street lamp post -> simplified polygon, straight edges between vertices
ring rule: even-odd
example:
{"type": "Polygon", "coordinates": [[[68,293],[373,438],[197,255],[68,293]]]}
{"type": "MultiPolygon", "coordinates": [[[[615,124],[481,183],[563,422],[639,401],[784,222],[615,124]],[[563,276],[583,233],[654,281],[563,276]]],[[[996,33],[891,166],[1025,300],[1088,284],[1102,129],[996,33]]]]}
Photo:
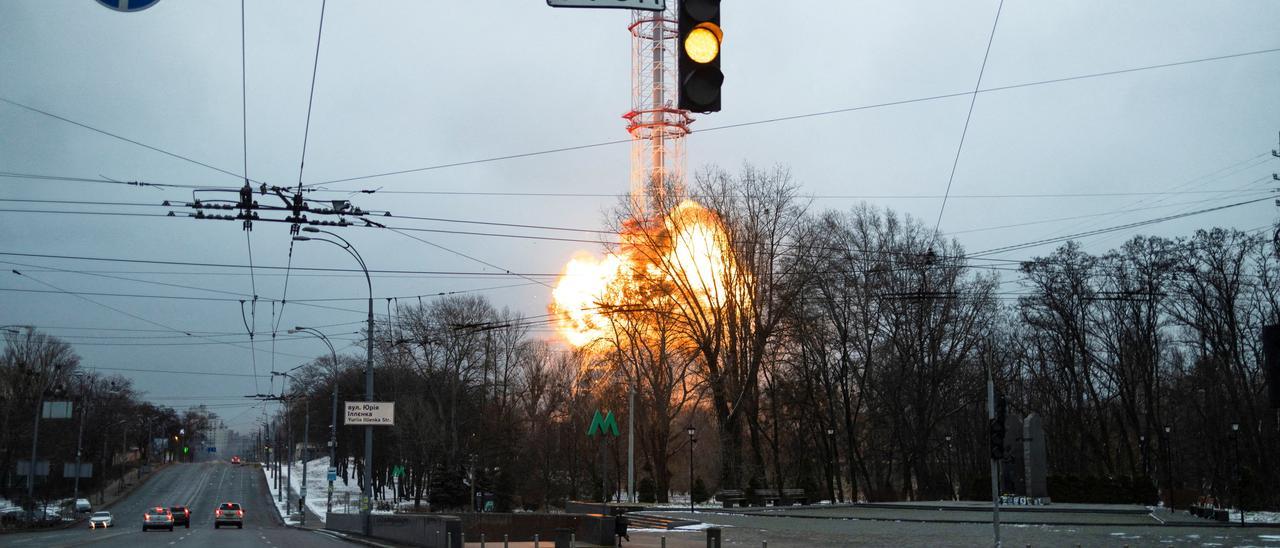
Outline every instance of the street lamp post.
{"type": "Polygon", "coordinates": [[[827,428],[826,431],[829,447],[831,447],[832,454],[830,482],[831,496],[832,501],[839,502],[837,495],[837,480],[836,470],[839,466],[838,462],[839,460],[834,438],[835,430],[832,428],[827,428]]]}
{"type": "Polygon", "coordinates": [[[1241,495],[1243,485],[1240,470],[1238,439],[1239,425],[1238,421],[1231,424],[1231,437],[1233,442],[1234,464],[1235,502],[1240,512],[1240,522],[1243,527],[1245,524],[1245,519],[1243,499],[1241,495]]]}
{"type": "MultiPolygon", "coordinates": [[[[329,445],[329,467],[336,467],[335,461],[336,455],[336,432],[338,385],[337,369],[338,363],[334,347],[325,334],[313,328],[299,326],[289,331],[290,333],[305,332],[319,337],[328,347],[331,353],[331,358],[334,370],[332,403],[329,445]]],[[[333,479],[329,479],[326,507],[327,512],[332,510],[333,479]]]]}
{"type": "Polygon", "coordinates": [[[686,429],[689,439],[689,454],[690,498],[690,512],[695,513],[694,502],[694,454],[693,449],[696,442],[695,434],[696,430],[691,423],[686,429]]]}
{"type": "MultiPolygon", "coordinates": [[[[80,403],[81,419],[78,431],[76,453],[76,463],[75,476],[73,490],[73,501],[79,498],[79,480],[81,476],[81,467],[82,445],[83,435],[87,409],[87,397],[82,389],[81,394],[82,398],[80,403]]],[[[76,375],[81,381],[81,386],[84,387],[83,375],[76,375]]]]}
{"type": "MultiPolygon", "coordinates": [[[[288,413],[288,401],[301,396],[304,401],[304,429],[303,452],[302,458],[303,470],[301,486],[299,490],[299,498],[302,503],[300,522],[305,525],[306,521],[305,500],[308,471],[308,460],[306,452],[309,447],[309,399],[303,394],[298,394],[292,398],[280,397],[286,403],[286,417],[288,413]]],[[[273,372],[273,375],[278,375],[295,381],[295,391],[297,387],[297,379],[289,373],[304,366],[300,365],[285,372],[273,372]]],[[[289,479],[288,484],[291,488],[291,475],[293,455],[293,441],[290,437],[290,462],[288,475],[289,479]]]]}
{"type": "MultiPolygon", "coordinates": [[[[374,334],[373,303],[371,283],[366,263],[353,246],[339,235],[308,226],[301,229],[309,233],[324,233],[338,239],[338,241],[321,238],[314,238],[303,236],[294,236],[292,240],[299,241],[315,240],[327,242],[340,247],[349,253],[359,263],[365,275],[369,292],[367,318],[367,349],[365,379],[366,401],[373,401],[373,340],[374,334]]],[[[361,510],[364,515],[364,535],[371,535],[372,468],[373,452],[373,425],[367,425],[365,430],[364,481],[364,499],[361,510]]]]}
{"type": "Polygon", "coordinates": [[[1166,486],[1169,498],[1169,509],[1173,510],[1174,500],[1173,475],[1173,461],[1171,443],[1172,445],[1172,427],[1166,424],[1163,428],[1165,436],[1164,439],[1165,466],[1166,486]]]}
{"type": "Polygon", "coordinates": [[[949,435],[945,435],[945,440],[947,448],[946,449],[947,474],[950,488],[953,496],[953,500],[958,500],[958,496],[955,479],[951,462],[952,460],[952,437],[949,435]]]}

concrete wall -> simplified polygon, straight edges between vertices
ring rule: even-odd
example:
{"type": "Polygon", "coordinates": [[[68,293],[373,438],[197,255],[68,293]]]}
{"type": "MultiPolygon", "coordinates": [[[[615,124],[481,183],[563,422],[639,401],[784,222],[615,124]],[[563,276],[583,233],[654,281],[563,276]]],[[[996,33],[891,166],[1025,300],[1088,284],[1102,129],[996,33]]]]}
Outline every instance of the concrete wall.
{"type": "Polygon", "coordinates": [[[501,542],[505,533],[509,541],[532,541],[534,533],[538,535],[540,540],[549,542],[553,540],[557,529],[573,529],[577,540],[586,543],[606,545],[614,545],[615,520],[613,516],[598,514],[588,514],[510,513],[465,513],[459,515],[468,542],[478,542],[483,532],[487,542],[501,542]]]}
{"type": "MultiPolygon", "coordinates": [[[[372,537],[404,544],[429,548],[462,548],[462,523],[458,517],[449,515],[376,515],[372,515],[372,537]]],[[[342,514],[328,513],[326,519],[326,529],[357,534],[363,534],[363,517],[359,514],[342,514]]]]}

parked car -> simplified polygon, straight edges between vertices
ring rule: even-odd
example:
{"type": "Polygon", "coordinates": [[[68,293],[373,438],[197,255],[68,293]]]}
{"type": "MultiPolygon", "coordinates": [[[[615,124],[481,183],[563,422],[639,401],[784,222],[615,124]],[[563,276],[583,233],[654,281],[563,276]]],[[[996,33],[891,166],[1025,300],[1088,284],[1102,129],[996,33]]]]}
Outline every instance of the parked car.
{"type": "Polygon", "coordinates": [[[155,507],[148,510],[144,515],[144,521],[142,527],[144,532],[152,528],[162,528],[172,532],[174,525],[174,518],[171,512],[165,507],[155,507]]]}
{"type": "Polygon", "coordinates": [[[190,509],[185,506],[173,506],[169,508],[174,518],[174,526],[182,525],[189,529],[190,525],[190,509]]]}
{"type": "Polygon", "coordinates": [[[215,511],[215,529],[219,528],[223,525],[234,525],[242,529],[243,523],[244,511],[240,504],[232,502],[223,502],[215,511]]]}
{"type": "Polygon", "coordinates": [[[101,511],[100,512],[96,512],[89,518],[89,524],[91,529],[113,527],[113,518],[111,512],[101,511]]]}

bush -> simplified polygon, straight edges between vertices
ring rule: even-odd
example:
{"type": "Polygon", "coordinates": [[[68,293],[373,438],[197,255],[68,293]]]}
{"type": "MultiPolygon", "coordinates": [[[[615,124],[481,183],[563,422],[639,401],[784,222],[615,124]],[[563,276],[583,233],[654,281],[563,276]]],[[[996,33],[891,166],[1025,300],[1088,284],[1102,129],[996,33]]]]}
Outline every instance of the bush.
{"type": "Polygon", "coordinates": [[[645,476],[638,484],[637,489],[638,501],[642,503],[652,503],[656,502],[656,485],[653,479],[645,476]]]}
{"type": "Polygon", "coordinates": [[[1148,478],[1122,476],[1118,477],[1104,477],[1094,476],[1080,477],[1068,475],[1064,476],[1048,476],[1047,485],[1050,498],[1056,502],[1117,504],[1136,504],[1151,505],[1157,502],[1158,494],[1154,483],[1148,478]]]}
{"type": "Polygon", "coordinates": [[[701,479],[702,478],[696,478],[692,487],[691,495],[694,503],[697,504],[705,502],[710,499],[706,487],[701,479]]]}

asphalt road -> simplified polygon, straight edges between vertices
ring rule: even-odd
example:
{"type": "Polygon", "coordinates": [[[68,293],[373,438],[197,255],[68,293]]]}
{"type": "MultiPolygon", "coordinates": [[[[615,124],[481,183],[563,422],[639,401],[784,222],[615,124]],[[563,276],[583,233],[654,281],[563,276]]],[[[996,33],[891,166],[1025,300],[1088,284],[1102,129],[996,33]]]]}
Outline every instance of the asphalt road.
{"type": "Polygon", "coordinates": [[[115,523],[111,529],[89,530],[87,523],[63,530],[25,533],[0,536],[0,545],[20,547],[67,547],[87,545],[98,547],[180,546],[187,547],[314,546],[321,547],[353,545],[325,534],[287,527],[282,524],[269,498],[262,471],[250,466],[234,466],[223,461],[193,464],[174,464],[161,470],[131,494],[108,509],[113,515],[115,523]],[[192,509],[190,528],[179,527],[171,532],[163,530],[141,531],[142,517],[146,509],[157,506],[183,505],[192,509]],[[217,505],[228,501],[240,503],[245,510],[244,528],[224,527],[214,530],[213,517],[217,505]]]}

